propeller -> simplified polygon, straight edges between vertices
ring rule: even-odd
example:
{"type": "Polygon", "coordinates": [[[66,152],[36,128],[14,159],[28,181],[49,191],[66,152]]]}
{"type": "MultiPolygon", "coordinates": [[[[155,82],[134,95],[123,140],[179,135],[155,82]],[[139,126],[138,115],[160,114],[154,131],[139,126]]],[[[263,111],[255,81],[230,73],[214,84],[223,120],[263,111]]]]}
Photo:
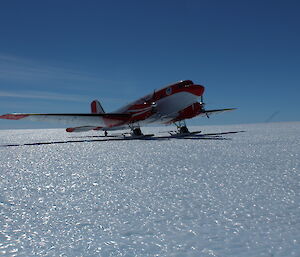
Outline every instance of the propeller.
{"type": "Polygon", "coordinates": [[[203,95],[201,95],[200,98],[200,103],[202,107],[203,112],[206,114],[207,118],[210,118],[208,114],[205,109],[205,104],[203,99],[203,95]]]}
{"type": "Polygon", "coordinates": [[[152,95],[149,99],[144,99],[144,104],[146,104],[151,105],[152,111],[155,112],[156,112],[157,103],[156,102],[156,92],[155,89],[152,95]]]}
{"type": "Polygon", "coordinates": [[[152,102],[151,103],[152,107],[157,107],[156,98],[156,91],[154,90],[151,100],[152,102]]]}

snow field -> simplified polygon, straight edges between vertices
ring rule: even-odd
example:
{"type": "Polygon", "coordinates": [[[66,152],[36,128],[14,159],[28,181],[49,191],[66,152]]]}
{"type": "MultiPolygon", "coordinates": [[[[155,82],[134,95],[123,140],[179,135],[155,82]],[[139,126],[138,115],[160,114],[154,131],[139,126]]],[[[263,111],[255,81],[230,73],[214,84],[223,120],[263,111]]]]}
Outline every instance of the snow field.
{"type": "MultiPolygon", "coordinates": [[[[0,147],[0,253],[4,256],[33,256],[37,255],[50,256],[300,256],[300,158],[300,141],[299,137],[300,123],[295,122],[228,126],[194,127],[189,129],[194,130],[202,129],[204,133],[243,130],[248,132],[225,136],[233,140],[190,140],[186,139],[91,142],[9,147],[0,147]]],[[[73,140],[61,129],[49,130],[0,130],[0,144],[5,144],[73,140]]],[[[144,128],[144,132],[155,133],[167,128],[144,128]]],[[[74,136],[97,135],[97,133],[81,133],[74,136]]]]}

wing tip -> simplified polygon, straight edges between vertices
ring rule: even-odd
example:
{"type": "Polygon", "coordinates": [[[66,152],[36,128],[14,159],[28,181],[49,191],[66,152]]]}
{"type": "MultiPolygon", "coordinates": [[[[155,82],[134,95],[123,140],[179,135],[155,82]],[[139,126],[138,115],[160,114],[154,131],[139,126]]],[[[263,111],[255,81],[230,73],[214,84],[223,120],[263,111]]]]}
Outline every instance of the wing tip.
{"type": "Polygon", "coordinates": [[[1,115],[0,118],[2,119],[17,120],[22,119],[29,116],[28,114],[3,114],[5,115],[1,115]]]}
{"type": "Polygon", "coordinates": [[[66,132],[70,132],[68,133],[74,132],[75,129],[73,128],[66,128],[66,132]]]}

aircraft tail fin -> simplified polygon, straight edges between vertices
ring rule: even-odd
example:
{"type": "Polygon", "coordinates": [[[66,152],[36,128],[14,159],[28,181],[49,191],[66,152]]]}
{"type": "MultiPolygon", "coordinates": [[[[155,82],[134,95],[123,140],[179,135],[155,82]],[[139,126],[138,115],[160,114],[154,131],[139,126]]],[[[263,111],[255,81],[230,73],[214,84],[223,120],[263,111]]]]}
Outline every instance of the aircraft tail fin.
{"type": "Polygon", "coordinates": [[[98,100],[95,100],[91,102],[91,113],[96,114],[105,114],[105,112],[103,108],[98,100]]]}

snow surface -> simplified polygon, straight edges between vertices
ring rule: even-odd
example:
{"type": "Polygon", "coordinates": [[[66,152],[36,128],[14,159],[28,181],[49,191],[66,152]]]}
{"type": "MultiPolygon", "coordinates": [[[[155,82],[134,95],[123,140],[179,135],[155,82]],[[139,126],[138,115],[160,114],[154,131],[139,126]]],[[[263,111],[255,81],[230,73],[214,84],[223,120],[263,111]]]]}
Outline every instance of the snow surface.
{"type": "MultiPolygon", "coordinates": [[[[90,142],[10,147],[0,147],[0,255],[7,256],[168,256],[300,256],[300,137],[300,122],[288,123],[200,127],[205,132],[220,132],[236,130],[246,130],[247,132],[225,136],[233,140],[191,140],[187,139],[90,142]]],[[[70,135],[60,128],[47,130],[0,130],[0,144],[43,142],[58,140],[71,140],[70,135]]],[[[145,132],[164,130],[169,128],[145,128],[145,132]]],[[[74,136],[95,135],[96,132],[76,134],[74,136]]]]}

